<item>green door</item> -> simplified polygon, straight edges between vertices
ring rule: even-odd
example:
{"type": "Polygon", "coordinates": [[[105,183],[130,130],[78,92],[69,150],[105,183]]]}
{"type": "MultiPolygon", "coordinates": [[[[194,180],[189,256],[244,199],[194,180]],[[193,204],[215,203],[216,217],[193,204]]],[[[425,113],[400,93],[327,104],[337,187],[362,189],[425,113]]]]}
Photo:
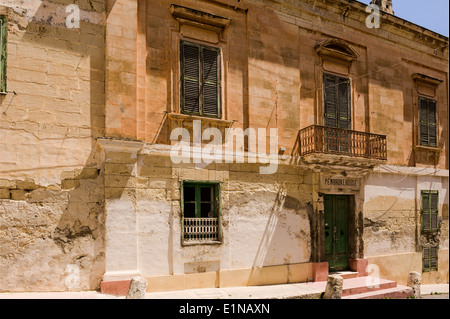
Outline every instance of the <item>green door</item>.
{"type": "Polygon", "coordinates": [[[325,210],[324,215],[325,247],[325,258],[328,262],[330,271],[347,270],[349,265],[348,256],[349,249],[348,246],[348,222],[349,200],[349,196],[339,195],[324,195],[324,206],[325,210]]]}

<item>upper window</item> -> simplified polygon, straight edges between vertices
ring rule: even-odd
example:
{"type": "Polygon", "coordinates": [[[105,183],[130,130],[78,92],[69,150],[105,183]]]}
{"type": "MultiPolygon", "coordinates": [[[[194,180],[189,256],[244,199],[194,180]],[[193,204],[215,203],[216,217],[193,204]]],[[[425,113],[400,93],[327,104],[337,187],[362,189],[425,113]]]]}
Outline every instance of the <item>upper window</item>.
{"type": "Polygon", "coordinates": [[[350,83],[349,79],[328,74],[324,74],[324,79],[323,83],[324,87],[324,125],[328,127],[332,127],[346,129],[350,129],[351,125],[350,88],[350,83]]]}
{"type": "Polygon", "coordinates": [[[422,191],[421,195],[422,205],[421,211],[422,219],[422,232],[429,232],[434,231],[438,229],[438,201],[439,195],[438,191],[422,191]]]}
{"type": "Polygon", "coordinates": [[[217,48],[181,41],[181,112],[187,114],[214,117],[221,117],[221,105],[220,100],[221,85],[220,80],[221,76],[220,67],[220,50],[217,48]]]}
{"type": "Polygon", "coordinates": [[[419,99],[419,127],[420,145],[425,146],[433,147],[437,147],[437,104],[435,100],[421,97],[419,99]]]}
{"type": "Polygon", "coordinates": [[[0,15],[0,92],[6,92],[6,55],[7,49],[6,45],[7,39],[7,21],[5,16],[0,15]]]}
{"type": "Polygon", "coordinates": [[[220,183],[210,183],[204,182],[200,183],[192,182],[183,182],[182,186],[183,196],[183,201],[182,205],[183,209],[183,239],[185,243],[191,242],[216,242],[220,241],[220,183]]]}

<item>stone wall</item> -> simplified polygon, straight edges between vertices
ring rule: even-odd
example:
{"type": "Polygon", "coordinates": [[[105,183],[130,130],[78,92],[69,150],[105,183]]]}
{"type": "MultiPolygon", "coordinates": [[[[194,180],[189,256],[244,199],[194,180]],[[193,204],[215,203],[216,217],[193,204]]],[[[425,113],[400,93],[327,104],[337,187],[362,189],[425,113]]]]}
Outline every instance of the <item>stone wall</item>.
{"type": "MultiPolygon", "coordinates": [[[[173,164],[168,152],[155,146],[144,146],[141,142],[101,140],[105,153],[105,207],[107,216],[106,227],[106,272],[104,277],[106,281],[119,280],[134,273],[160,280],[166,276],[190,275],[228,271],[247,271],[245,282],[262,280],[250,271],[275,266],[305,264],[311,261],[310,218],[312,214],[311,184],[304,180],[305,171],[290,165],[281,166],[275,175],[260,175],[258,164],[240,163],[214,163],[200,169],[193,164],[173,164]],[[181,218],[181,181],[212,181],[221,183],[221,206],[223,239],[221,243],[202,245],[183,245],[181,218]]],[[[303,272],[293,281],[305,281],[312,276],[309,272],[303,272]]],[[[150,284],[150,289],[165,289],[169,283],[150,284]]],[[[222,278],[222,286],[228,282],[222,278]]]]}
{"type": "Polygon", "coordinates": [[[64,0],[29,2],[6,1],[0,1],[0,13],[6,16],[8,21],[7,44],[7,93],[0,96],[0,225],[0,291],[38,291],[91,290],[99,288],[101,277],[104,271],[104,213],[103,174],[99,169],[95,138],[104,133],[104,99],[105,1],[75,1],[80,9],[80,28],[67,28],[65,21],[70,12],[66,12],[66,6],[75,2],[64,0]]]}

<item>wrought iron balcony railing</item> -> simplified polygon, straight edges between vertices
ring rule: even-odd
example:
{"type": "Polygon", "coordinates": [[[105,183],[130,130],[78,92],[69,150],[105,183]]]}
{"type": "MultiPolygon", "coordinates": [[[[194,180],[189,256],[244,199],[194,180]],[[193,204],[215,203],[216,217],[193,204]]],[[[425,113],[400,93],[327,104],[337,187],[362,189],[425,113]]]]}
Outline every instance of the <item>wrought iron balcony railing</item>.
{"type": "Polygon", "coordinates": [[[386,136],[377,134],[342,129],[317,125],[312,125],[299,131],[299,147],[300,157],[309,154],[318,153],[342,155],[372,159],[383,160],[387,160],[387,149],[386,136]]]}

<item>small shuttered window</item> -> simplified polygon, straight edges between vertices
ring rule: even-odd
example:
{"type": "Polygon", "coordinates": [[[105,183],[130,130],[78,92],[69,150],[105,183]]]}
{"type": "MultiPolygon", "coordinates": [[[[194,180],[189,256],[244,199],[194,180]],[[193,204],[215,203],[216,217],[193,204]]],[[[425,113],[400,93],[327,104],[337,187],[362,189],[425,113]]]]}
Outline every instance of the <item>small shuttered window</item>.
{"type": "Polygon", "coordinates": [[[423,270],[424,272],[433,271],[437,271],[438,269],[438,247],[436,246],[433,246],[429,247],[424,247],[423,250],[423,270]]]}
{"type": "Polygon", "coordinates": [[[436,231],[438,228],[438,218],[439,214],[438,213],[439,195],[438,191],[422,191],[421,196],[422,203],[421,206],[422,231],[427,232],[436,231]]]}
{"type": "Polygon", "coordinates": [[[324,74],[324,122],[325,126],[346,129],[351,129],[350,85],[350,80],[348,79],[328,74],[324,74]]]}
{"type": "Polygon", "coordinates": [[[221,92],[220,77],[220,50],[217,48],[205,46],[184,41],[181,41],[181,109],[182,113],[196,115],[212,117],[220,117],[221,113],[220,92],[221,92]]]}
{"type": "Polygon", "coordinates": [[[424,146],[435,147],[437,146],[437,104],[435,100],[419,97],[419,133],[420,145],[424,146]]]}
{"type": "Polygon", "coordinates": [[[0,92],[6,92],[6,60],[7,48],[6,44],[7,40],[7,21],[5,16],[0,15],[0,92]]]}

